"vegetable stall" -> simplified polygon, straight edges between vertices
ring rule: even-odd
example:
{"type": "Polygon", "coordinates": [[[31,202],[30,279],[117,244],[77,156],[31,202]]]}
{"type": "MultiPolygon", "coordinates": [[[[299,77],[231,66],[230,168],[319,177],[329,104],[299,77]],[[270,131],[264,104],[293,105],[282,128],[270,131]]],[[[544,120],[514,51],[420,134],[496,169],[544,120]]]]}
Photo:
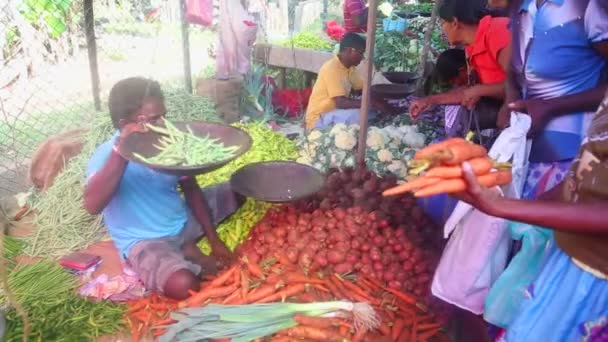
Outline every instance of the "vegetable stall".
{"type": "MultiPolygon", "coordinates": [[[[321,189],[309,197],[294,202],[278,204],[247,198],[236,212],[217,227],[218,235],[235,254],[234,262],[214,276],[205,276],[200,289],[184,301],[174,301],[155,293],[144,292],[134,296],[93,301],[78,294],[91,280],[91,273],[76,277],[57,264],[55,260],[107,238],[102,220],[85,212],[82,206],[85,166],[95,147],[114,133],[108,115],[103,114],[92,124],[81,153],[69,162],[48,190],[36,193],[29,199],[27,219],[35,229],[23,238],[4,236],[5,228],[1,233],[6,276],[0,294],[1,310],[6,313],[7,326],[5,340],[75,341],[120,340],[112,334],[125,333],[134,341],[187,341],[201,339],[215,341],[449,341],[452,308],[430,296],[430,284],[444,245],[440,230],[409,193],[382,196],[396,187],[413,186],[399,182],[411,176],[412,169],[422,170],[418,153],[436,138],[440,124],[415,123],[403,118],[386,119],[369,127],[337,125],[327,130],[314,130],[292,140],[275,131],[266,122],[244,121],[233,125],[250,135],[252,143],[248,151],[220,168],[196,177],[201,188],[229,181],[232,175],[244,166],[267,161],[295,161],[312,166],[324,173],[325,181],[321,189]],[[363,164],[356,161],[356,151],[363,151],[363,164]]],[[[167,136],[156,159],[140,156],[143,162],[188,166],[218,160],[231,159],[234,149],[207,138],[193,139],[175,126],[149,128],[167,136]],[[219,146],[223,151],[210,157],[202,152],[219,146]],[[200,150],[178,158],[177,151],[200,150]]],[[[383,71],[410,71],[415,67],[428,17],[419,14],[410,24],[415,36],[378,31],[376,69],[383,71]]],[[[203,98],[185,98],[168,92],[166,99],[169,120],[219,122],[210,104],[203,98]]],[[[458,189],[460,173],[450,165],[424,164],[429,171],[415,180],[428,183],[431,179],[441,181],[442,189],[458,189]]],[[[281,45],[329,52],[334,48],[331,41],[317,35],[300,34],[281,45]]],[[[488,183],[497,184],[505,181],[489,174],[487,156],[463,148],[459,158],[476,159],[480,174],[492,176],[488,183]]],[[[212,251],[204,239],[198,246],[207,255],[212,251]]],[[[432,50],[441,49],[441,39],[434,35],[432,50]]],[[[256,85],[256,98],[250,101],[259,106],[257,96],[263,96],[262,88],[256,85]]],[[[424,12],[424,9],[402,8],[406,12],[424,12]]],[[[9,217],[9,225],[15,224],[15,217],[9,217]]]]}

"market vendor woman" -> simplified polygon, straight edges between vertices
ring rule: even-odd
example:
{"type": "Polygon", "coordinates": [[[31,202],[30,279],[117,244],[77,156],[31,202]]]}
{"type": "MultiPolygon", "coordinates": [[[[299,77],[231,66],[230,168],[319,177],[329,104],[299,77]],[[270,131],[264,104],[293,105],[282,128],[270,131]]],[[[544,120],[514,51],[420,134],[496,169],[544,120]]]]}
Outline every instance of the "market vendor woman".
{"type": "MultiPolygon", "coordinates": [[[[321,67],[310,98],[305,118],[307,129],[324,128],[338,123],[351,124],[358,123],[361,104],[360,100],[352,98],[355,93],[359,93],[363,87],[363,81],[357,72],[356,67],[362,62],[365,52],[366,43],[364,38],[354,33],[348,33],[342,38],[339,53],[321,67]]],[[[385,112],[391,112],[392,108],[384,101],[372,101],[372,109],[385,112]]]]}
{"type": "Polygon", "coordinates": [[[153,290],[175,299],[183,299],[189,296],[188,290],[198,291],[200,282],[199,275],[206,273],[216,273],[218,266],[230,261],[232,254],[219,239],[213,225],[230,214],[230,203],[235,201],[228,187],[215,187],[213,193],[206,194],[205,198],[194,177],[185,178],[161,173],[140,164],[130,162],[119,154],[126,136],[145,130],[143,123],[154,123],[163,117],[166,111],[162,92],[157,82],[142,78],[130,78],[118,82],[111,90],[109,97],[109,108],[112,121],[118,132],[108,141],[99,146],[87,166],[87,181],[84,196],[84,206],[90,214],[102,214],[111,237],[123,260],[135,271],[148,289],[153,290]],[[210,241],[214,257],[204,256],[196,245],[204,234],[210,241]],[[185,200],[181,197],[178,187],[183,191],[185,200]]]}

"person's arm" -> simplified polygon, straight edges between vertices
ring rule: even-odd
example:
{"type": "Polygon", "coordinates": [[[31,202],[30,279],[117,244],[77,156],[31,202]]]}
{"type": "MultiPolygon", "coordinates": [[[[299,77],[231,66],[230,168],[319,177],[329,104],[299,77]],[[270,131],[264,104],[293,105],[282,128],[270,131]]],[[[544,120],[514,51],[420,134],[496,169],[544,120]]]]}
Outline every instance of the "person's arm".
{"type": "Polygon", "coordinates": [[[119,151],[122,142],[131,134],[146,131],[145,127],[138,123],[131,123],[122,128],[120,136],[116,140],[109,155],[105,161],[106,155],[102,154],[95,154],[91,161],[93,169],[91,173],[88,177],[84,193],[83,206],[88,213],[95,215],[101,213],[111,200],[119,185],[128,163],[128,161],[122,157],[119,151]],[[104,157],[104,161],[100,160],[104,157]]]}
{"type": "MultiPolygon", "coordinates": [[[[485,84],[477,84],[464,90],[463,99],[461,105],[472,111],[479,100],[483,97],[487,97],[501,100],[505,98],[505,88],[506,80],[503,81],[485,84]]],[[[497,48],[496,57],[503,71],[504,71],[507,75],[510,69],[511,49],[511,45],[509,40],[503,48],[497,48]]]]}
{"type": "MultiPolygon", "coordinates": [[[[580,112],[591,112],[595,110],[603,99],[605,93],[608,88],[608,84],[602,82],[594,88],[578,93],[559,97],[551,99],[541,100],[536,99],[515,101],[509,104],[509,109],[527,112],[532,117],[533,123],[533,129],[536,131],[545,126],[543,125],[554,118],[573,113],[580,112]]],[[[608,60],[608,40],[592,44],[595,49],[604,59],[608,60]]]]}
{"type": "Polygon", "coordinates": [[[353,109],[360,108],[361,106],[361,100],[354,99],[344,96],[334,97],[337,109],[353,109]]]}
{"type": "Polygon", "coordinates": [[[488,211],[490,215],[512,220],[549,228],[560,231],[578,233],[599,233],[608,234],[608,202],[586,203],[571,203],[539,200],[531,201],[508,199],[503,199],[492,206],[492,210],[488,211]]]}
{"type": "MultiPolygon", "coordinates": [[[[504,198],[492,189],[481,187],[469,163],[463,163],[464,177],[467,183],[467,192],[455,196],[489,215],[566,232],[585,233],[603,233],[608,234],[608,201],[593,203],[573,203],[551,200],[520,200],[504,198]]],[[[555,196],[557,192],[552,192],[551,196],[555,196]]],[[[561,188],[562,184],[556,188],[561,188]]]]}
{"type": "Polygon", "coordinates": [[[230,258],[231,254],[224,244],[219,238],[213,222],[209,208],[202,191],[194,177],[188,177],[180,180],[180,185],[184,194],[185,199],[188,206],[191,210],[194,217],[200,224],[211,246],[214,255],[219,258],[230,258]]]}
{"type": "Polygon", "coordinates": [[[103,167],[90,176],[87,182],[84,193],[84,208],[89,214],[94,215],[101,213],[111,200],[119,185],[127,165],[128,161],[121,156],[114,147],[103,167]]]}
{"type": "Polygon", "coordinates": [[[352,18],[354,22],[357,26],[364,26],[367,24],[368,16],[368,10],[365,6],[363,9],[356,14],[353,14],[352,18]]]}

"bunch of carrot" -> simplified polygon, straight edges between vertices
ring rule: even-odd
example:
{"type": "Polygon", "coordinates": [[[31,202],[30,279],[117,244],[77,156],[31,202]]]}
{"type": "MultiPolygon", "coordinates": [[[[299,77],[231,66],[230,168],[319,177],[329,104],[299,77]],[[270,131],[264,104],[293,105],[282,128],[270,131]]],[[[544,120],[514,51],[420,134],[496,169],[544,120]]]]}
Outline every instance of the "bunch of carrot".
{"type": "Polygon", "coordinates": [[[417,176],[408,182],[389,189],[383,192],[383,196],[391,196],[413,191],[415,197],[425,197],[445,193],[455,193],[464,191],[467,187],[462,167],[463,162],[468,162],[476,176],[479,183],[485,187],[490,187],[504,185],[510,183],[512,179],[510,164],[502,164],[494,163],[489,157],[485,148],[461,138],[452,138],[426,147],[418,151],[410,164],[410,174],[417,176]]]}
{"type": "MultiPolygon", "coordinates": [[[[125,320],[130,328],[133,342],[139,342],[152,332],[152,327],[166,324],[171,322],[168,318],[170,313],[178,308],[177,302],[154,293],[146,297],[134,300],[128,302],[128,310],[125,316],[125,320]]],[[[162,331],[154,331],[155,336],[162,334],[162,331]]]]}
{"type": "Polygon", "coordinates": [[[249,262],[245,257],[216,277],[211,277],[203,283],[200,291],[191,293],[191,297],[176,304],[175,308],[199,307],[210,303],[236,305],[284,302],[310,303],[337,300],[347,300],[353,302],[365,302],[372,305],[381,318],[380,328],[375,331],[354,331],[352,317],[317,317],[297,316],[293,318],[300,325],[282,331],[265,340],[278,342],[295,341],[424,341],[441,336],[441,326],[417,297],[386,287],[376,281],[360,277],[354,279],[335,274],[323,276],[321,274],[307,275],[298,267],[276,254],[276,257],[258,264],[249,262]]]}

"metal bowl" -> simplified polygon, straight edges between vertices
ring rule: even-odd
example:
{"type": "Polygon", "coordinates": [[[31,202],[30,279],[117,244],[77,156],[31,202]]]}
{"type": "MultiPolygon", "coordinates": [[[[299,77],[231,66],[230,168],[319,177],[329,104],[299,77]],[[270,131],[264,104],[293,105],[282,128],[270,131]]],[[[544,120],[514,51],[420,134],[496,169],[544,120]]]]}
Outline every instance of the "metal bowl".
{"type": "Polygon", "coordinates": [[[390,82],[394,84],[412,84],[416,82],[420,77],[414,73],[410,72],[383,72],[383,76],[390,82]]]}
{"type": "Polygon", "coordinates": [[[173,124],[178,128],[185,130],[188,125],[194,134],[201,137],[208,137],[218,139],[226,146],[238,146],[239,148],[233,157],[228,159],[208,164],[192,166],[169,166],[152,164],[146,163],[138,159],[134,154],[139,154],[146,158],[153,156],[158,153],[158,149],[154,145],[162,135],[154,132],[139,133],[133,134],[126,138],[124,146],[126,146],[121,152],[124,158],[137,163],[145,165],[161,172],[182,176],[193,176],[209,172],[219,168],[242,155],[249,150],[252,144],[252,139],[245,131],[231,126],[220,124],[198,121],[191,122],[177,122],[173,124]]]}
{"type": "Polygon", "coordinates": [[[321,172],[310,166],[289,161],[272,161],[270,162],[263,162],[253,163],[243,167],[233,174],[230,181],[232,190],[244,196],[267,202],[278,203],[292,202],[309,196],[315,193],[321,189],[324,183],[325,177],[321,172]]]}
{"type": "Polygon", "coordinates": [[[377,84],[371,86],[371,93],[373,97],[384,99],[386,100],[391,99],[402,99],[407,97],[415,92],[415,84],[377,84]]]}

